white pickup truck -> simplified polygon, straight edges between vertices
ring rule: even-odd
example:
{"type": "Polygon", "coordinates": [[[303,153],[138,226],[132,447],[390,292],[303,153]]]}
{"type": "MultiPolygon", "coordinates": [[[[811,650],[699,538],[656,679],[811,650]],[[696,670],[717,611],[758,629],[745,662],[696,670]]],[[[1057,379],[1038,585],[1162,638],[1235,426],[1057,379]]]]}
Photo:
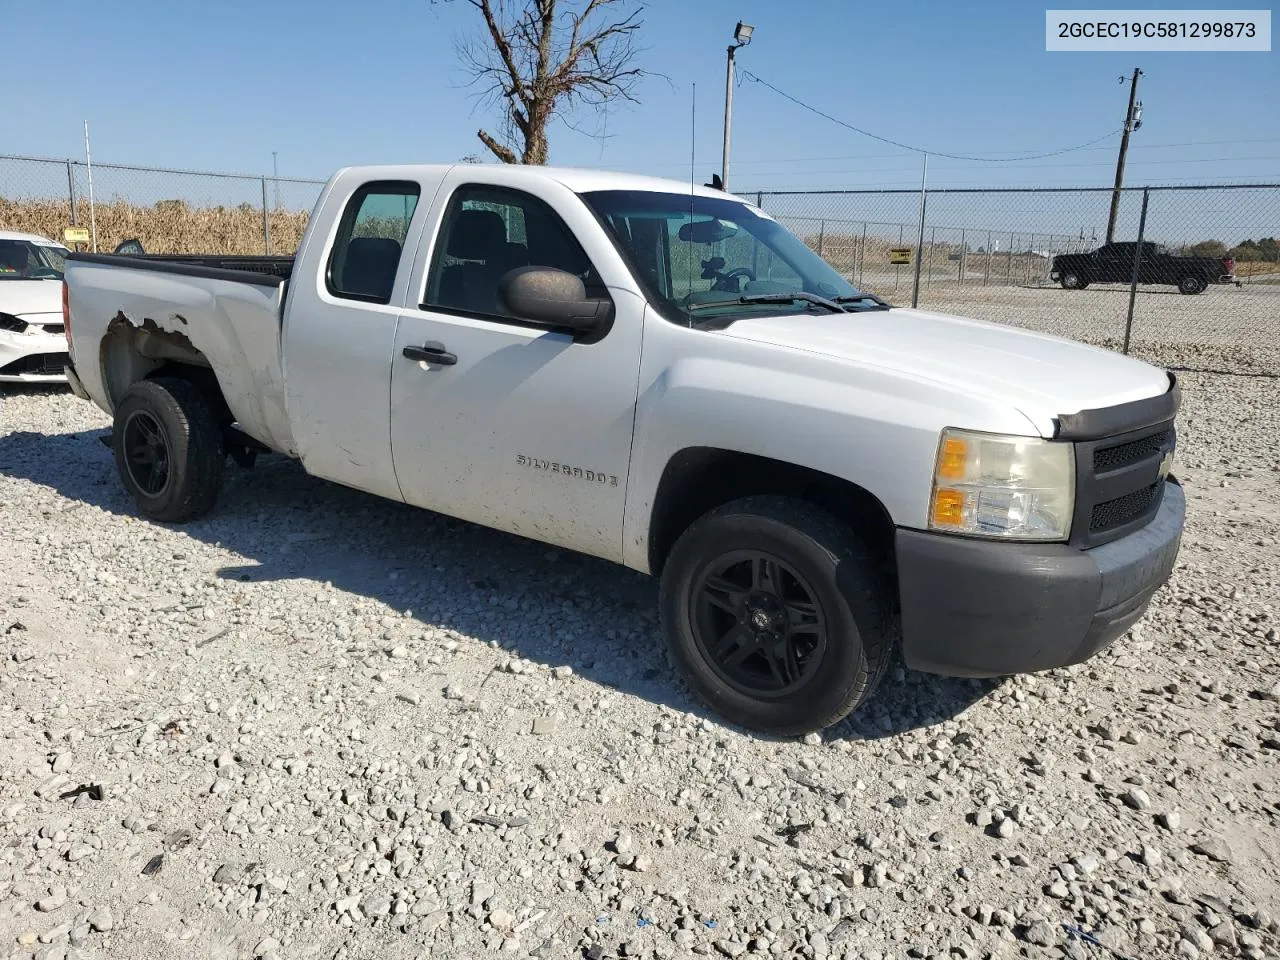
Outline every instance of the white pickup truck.
{"type": "Polygon", "coordinates": [[[291,456],[317,477],[660,575],[660,607],[669,645],[696,693],[724,717],[751,728],[794,735],[831,725],[869,698],[898,644],[908,666],[951,675],[990,676],[1047,669],[1085,660],[1133,625],[1173,570],[1186,501],[1171,473],[1179,390],[1171,374],[1116,353],[994,324],[894,307],[859,291],[765,212],[728,194],[669,181],[583,170],[467,164],[342,169],[324,187],[295,260],[252,260],[254,272],[192,262],[76,254],[69,257],[64,294],[72,390],[114,415],[112,443],[121,478],[145,517],[176,523],[213,508],[228,455],[246,464],[263,448],[291,456]]]}

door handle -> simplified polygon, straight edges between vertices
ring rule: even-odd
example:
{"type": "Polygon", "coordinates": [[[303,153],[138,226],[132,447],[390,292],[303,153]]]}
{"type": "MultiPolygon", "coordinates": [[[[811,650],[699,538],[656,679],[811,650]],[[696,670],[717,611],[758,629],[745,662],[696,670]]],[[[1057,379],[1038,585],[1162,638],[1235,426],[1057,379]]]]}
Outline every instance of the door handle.
{"type": "Polygon", "coordinates": [[[443,344],[437,341],[430,341],[420,346],[408,345],[403,348],[402,353],[406,358],[431,364],[444,365],[453,365],[457,363],[457,355],[446,351],[443,344]]]}

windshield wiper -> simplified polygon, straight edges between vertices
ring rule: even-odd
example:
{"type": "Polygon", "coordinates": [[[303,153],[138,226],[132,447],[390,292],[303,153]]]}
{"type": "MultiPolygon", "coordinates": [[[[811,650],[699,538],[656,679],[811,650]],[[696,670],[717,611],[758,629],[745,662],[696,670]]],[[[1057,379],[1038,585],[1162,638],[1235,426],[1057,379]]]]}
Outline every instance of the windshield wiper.
{"type": "Polygon", "coordinates": [[[805,302],[824,307],[832,312],[842,313],[847,311],[837,302],[818,295],[802,291],[785,293],[748,294],[720,300],[703,302],[685,305],[685,309],[691,312],[737,304],[786,304],[796,302],[805,302]]]}
{"type": "Polygon", "coordinates": [[[861,293],[856,295],[845,295],[834,298],[834,302],[841,304],[850,304],[862,302],[869,302],[874,305],[869,309],[886,310],[892,309],[889,303],[873,294],[865,293],[861,293]]]}

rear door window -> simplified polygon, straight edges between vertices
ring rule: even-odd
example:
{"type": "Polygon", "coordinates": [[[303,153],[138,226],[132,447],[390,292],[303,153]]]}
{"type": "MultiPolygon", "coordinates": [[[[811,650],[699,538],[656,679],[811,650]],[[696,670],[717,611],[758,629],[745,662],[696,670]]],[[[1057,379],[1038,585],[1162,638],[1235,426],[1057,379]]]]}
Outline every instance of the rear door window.
{"type": "Polygon", "coordinates": [[[326,278],[327,289],[335,297],[385,304],[390,302],[403,247],[420,195],[420,186],[415,182],[382,181],[367,184],[357,190],[348,203],[330,254],[326,278]]]}

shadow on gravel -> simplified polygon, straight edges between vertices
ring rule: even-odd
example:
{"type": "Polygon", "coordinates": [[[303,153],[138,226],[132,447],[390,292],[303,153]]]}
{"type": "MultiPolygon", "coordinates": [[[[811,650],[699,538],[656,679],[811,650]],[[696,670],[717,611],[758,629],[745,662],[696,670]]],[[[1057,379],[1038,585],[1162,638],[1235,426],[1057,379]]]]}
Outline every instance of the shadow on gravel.
{"type": "MultiPolygon", "coordinates": [[[[296,462],[275,455],[261,458],[253,471],[230,468],[218,506],[210,516],[176,528],[189,537],[239,553],[248,562],[217,571],[220,577],[242,581],[317,581],[412,612],[416,621],[478,638],[526,659],[553,666],[569,663],[578,674],[623,693],[723,722],[693,699],[667,662],[657,616],[656,581],[623,567],[372,496],[308,476],[296,462]]],[[[0,436],[0,473],[51,488],[63,496],[124,516],[137,516],[134,504],[120,485],[109,450],[102,442],[107,429],[55,435],[21,432],[0,436]]],[[[999,682],[944,678],[908,671],[895,663],[872,702],[828,733],[829,738],[876,739],[945,722],[991,692],[999,682]]],[[[350,609],[340,607],[336,617],[350,618],[350,609]]]]}
{"type": "Polygon", "coordinates": [[[1280,379],[1280,372],[1236,370],[1199,366],[1173,365],[1166,368],[1174,372],[1183,372],[1229,376],[1235,376],[1258,379],[1280,379]]]}
{"type": "Polygon", "coordinates": [[[58,394],[71,394],[70,388],[64,383],[28,383],[0,382],[0,401],[9,396],[38,396],[58,394]]]}
{"type": "MultiPolygon", "coordinates": [[[[1126,283],[1091,283],[1088,289],[1095,293],[1123,294],[1127,297],[1130,292],[1130,285],[1126,283]]],[[[1158,288],[1153,285],[1140,284],[1137,292],[1139,296],[1157,295],[1162,296],[1186,296],[1171,285],[1166,288],[1162,286],[1158,288]]],[[[1080,291],[1062,288],[1056,284],[1035,285],[1034,284],[1020,285],[1025,289],[1052,291],[1067,296],[1078,295],[1080,291]]],[[[1225,290],[1228,285],[1213,285],[1220,286],[1225,290]]]]}

